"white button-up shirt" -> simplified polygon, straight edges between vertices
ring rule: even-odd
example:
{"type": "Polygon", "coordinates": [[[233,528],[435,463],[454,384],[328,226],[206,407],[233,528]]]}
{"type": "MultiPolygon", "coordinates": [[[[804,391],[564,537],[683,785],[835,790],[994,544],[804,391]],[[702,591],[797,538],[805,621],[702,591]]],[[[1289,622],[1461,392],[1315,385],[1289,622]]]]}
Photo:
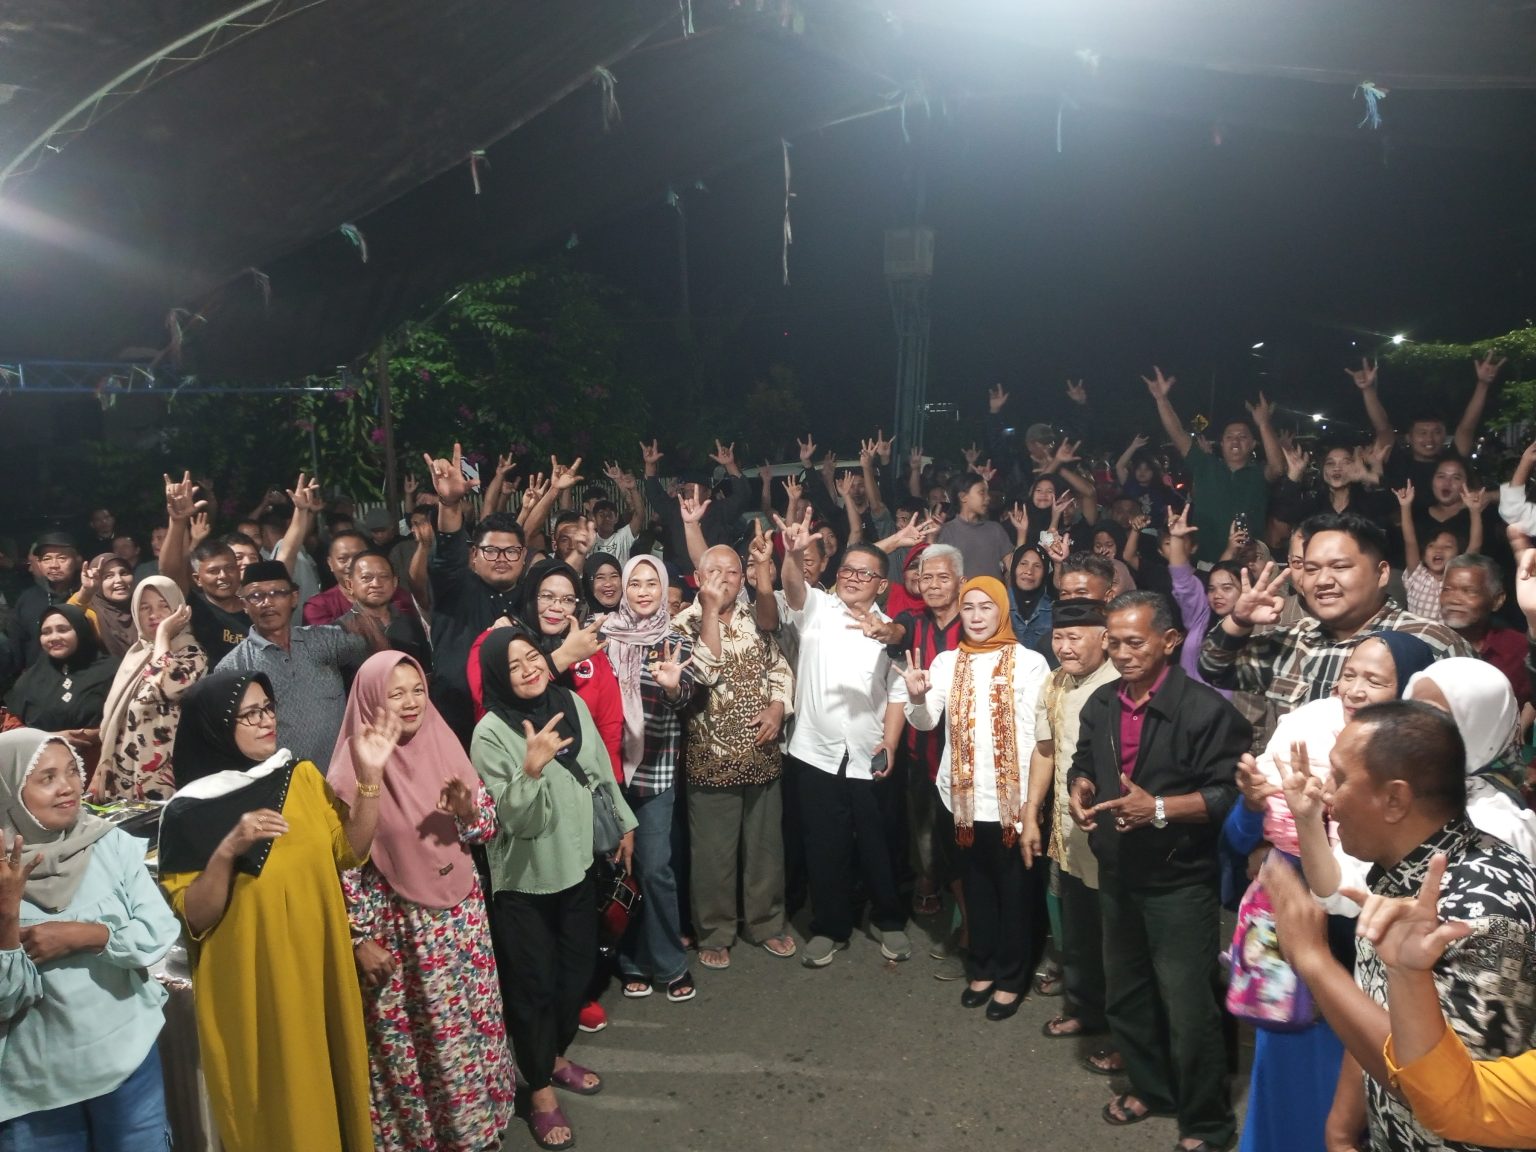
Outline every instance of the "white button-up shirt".
{"type": "Polygon", "coordinates": [[[840,599],[819,589],[808,587],[803,607],[798,611],[789,608],[783,622],[793,626],[799,638],[795,704],[796,720],[787,751],[793,757],[829,774],[837,773],[846,755],[848,779],[870,780],[873,754],[883,739],[887,704],[907,702],[905,680],[881,643],[862,634],[855,619],[840,599]]]}

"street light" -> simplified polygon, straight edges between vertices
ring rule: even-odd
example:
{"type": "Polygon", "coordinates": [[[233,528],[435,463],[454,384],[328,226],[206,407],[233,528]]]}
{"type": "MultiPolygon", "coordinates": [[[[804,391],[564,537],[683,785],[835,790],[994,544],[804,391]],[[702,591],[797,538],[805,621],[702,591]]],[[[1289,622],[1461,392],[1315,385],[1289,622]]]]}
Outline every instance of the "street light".
{"type": "Polygon", "coordinates": [[[1405,334],[1399,333],[1391,336],[1391,343],[1396,346],[1400,346],[1405,343],[1407,338],[1405,334]]]}
{"type": "Polygon", "coordinates": [[[1265,348],[1265,341],[1259,341],[1251,346],[1252,350],[1256,351],[1265,348]]]}

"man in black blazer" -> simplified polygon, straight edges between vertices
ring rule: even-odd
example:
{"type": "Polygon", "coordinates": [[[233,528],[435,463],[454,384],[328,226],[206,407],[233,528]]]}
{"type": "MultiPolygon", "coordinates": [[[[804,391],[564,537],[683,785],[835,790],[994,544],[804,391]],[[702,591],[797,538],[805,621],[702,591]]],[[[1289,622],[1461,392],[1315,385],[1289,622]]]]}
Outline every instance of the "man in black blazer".
{"type": "Polygon", "coordinates": [[[1218,692],[1188,677],[1172,658],[1181,638],[1168,600],[1159,593],[1139,591],[1118,596],[1107,608],[1106,646],[1122,679],[1099,688],[1082,707],[1079,740],[1067,781],[1073,818],[1087,831],[1099,865],[1107,992],[1106,1015],[1134,1091],[1113,1098],[1102,1113],[1110,1124],[1129,1124],[1156,1113],[1178,1116],[1181,1149],[1225,1149],[1235,1137],[1235,1119],[1225,1081],[1225,1050],[1217,996],[1220,911],[1217,845],[1222,823],[1236,798],[1235,762],[1249,747],[1252,727],[1218,692]]]}

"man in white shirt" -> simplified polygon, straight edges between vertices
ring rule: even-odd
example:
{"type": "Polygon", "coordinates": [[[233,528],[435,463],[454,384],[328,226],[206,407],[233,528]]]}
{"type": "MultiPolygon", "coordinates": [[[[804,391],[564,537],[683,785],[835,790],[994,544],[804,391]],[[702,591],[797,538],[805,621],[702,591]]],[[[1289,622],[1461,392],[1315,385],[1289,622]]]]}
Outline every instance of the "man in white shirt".
{"type": "Polygon", "coordinates": [[[854,924],[853,889],[855,855],[872,904],[870,919],[887,960],[907,960],[911,952],[878,790],[891,769],[904,722],[905,683],[882,643],[865,632],[886,620],[875,604],[887,587],[888,556],[871,545],[855,544],[846,551],[836,577],[836,595],[806,585],[803,557],[811,536],[808,514],[801,522],[784,526],[785,553],[781,571],[787,620],[799,634],[794,730],[788,746],[788,769],[798,776],[812,908],[812,935],[801,955],[806,967],[826,967],[839,949],[847,948],[854,924]]]}

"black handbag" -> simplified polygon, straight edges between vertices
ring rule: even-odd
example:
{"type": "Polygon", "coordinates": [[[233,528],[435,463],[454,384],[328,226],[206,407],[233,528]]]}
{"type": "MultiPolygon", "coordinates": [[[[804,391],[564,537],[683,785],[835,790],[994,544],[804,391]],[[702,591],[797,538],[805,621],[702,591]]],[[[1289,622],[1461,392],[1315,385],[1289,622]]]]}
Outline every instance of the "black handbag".
{"type": "Polygon", "coordinates": [[[592,833],[594,857],[608,858],[617,851],[623,834],[617,809],[611,796],[607,790],[596,786],[577,764],[560,762],[592,796],[593,826],[592,833]]]}

